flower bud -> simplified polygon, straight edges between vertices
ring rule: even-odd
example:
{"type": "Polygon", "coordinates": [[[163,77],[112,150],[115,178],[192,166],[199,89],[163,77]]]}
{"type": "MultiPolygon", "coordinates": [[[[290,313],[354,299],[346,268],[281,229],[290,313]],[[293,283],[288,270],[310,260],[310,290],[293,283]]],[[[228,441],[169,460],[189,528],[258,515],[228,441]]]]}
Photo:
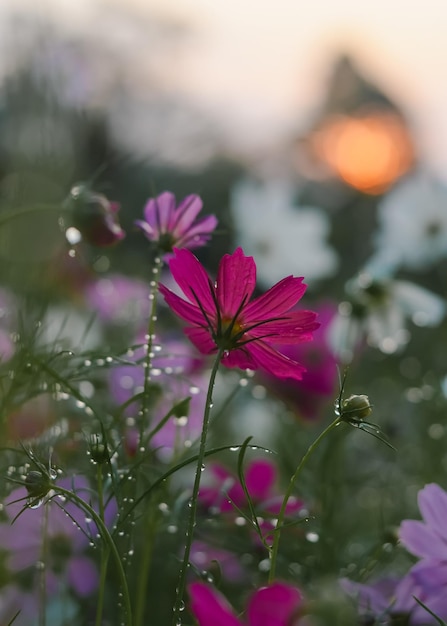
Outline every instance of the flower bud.
{"type": "Polygon", "coordinates": [[[72,212],[73,225],[87,242],[98,247],[105,247],[113,245],[124,238],[125,234],[120,225],[117,216],[120,207],[118,203],[109,201],[103,194],[96,193],[89,189],[87,185],[83,184],[78,184],[73,187],[65,204],[72,212]]]}
{"type": "Polygon", "coordinates": [[[177,418],[181,418],[181,417],[189,415],[191,397],[187,397],[179,402],[171,408],[171,414],[177,418]]]}
{"type": "Polygon", "coordinates": [[[362,420],[372,413],[372,408],[368,396],[363,394],[361,395],[353,395],[342,401],[341,412],[341,419],[355,419],[362,420]]]}
{"type": "Polygon", "coordinates": [[[36,470],[30,470],[26,476],[25,481],[25,486],[27,490],[29,496],[36,499],[43,498],[50,490],[52,486],[50,481],[49,476],[40,471],[36,470]]]}
{"type": "Polygon", "coordinates": [[[101,464],[107,462],[109,459],[109,455],[107,446],[100,435],[92,434],[89,441],[89,450],[91,459],[96,463],[101,464]]]}

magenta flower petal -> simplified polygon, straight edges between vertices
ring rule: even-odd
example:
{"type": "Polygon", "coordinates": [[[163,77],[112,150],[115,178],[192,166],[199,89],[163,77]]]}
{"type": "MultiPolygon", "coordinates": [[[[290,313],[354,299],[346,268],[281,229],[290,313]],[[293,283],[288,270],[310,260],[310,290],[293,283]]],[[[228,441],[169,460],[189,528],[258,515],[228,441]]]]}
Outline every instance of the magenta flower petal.
{"type": "MultiPolygon", "coordinates": [[[[425,486],[418,494],[418,503],[420,511],[427,525],[442,538],[447,538],[446,526],[447,514],[447,494],[438,484],[432,483],[425,486]]],[[[447,545],[444,557],[447,558],[447,545]]]]}
{"type": "MultiPolygon", "coordinates": [[[[179,236],[190,228],[195,219],[202,209],[203,207],[203,203],[201,199],[198,195],[192,194],[187,196],[181,201],[176,210],[170,227],[174,229],[174,233],[179,236]]],[[[175,203],[175,197],[174,199],[174,205],[175,203]]]]}
{"type": "Polygon", "coordinates": [[[435,532],[423,522],[411,520],[404,520],[401,524],[399,531],[399,536],[400,540],[408,551],[418,557],[436,559],[442,558],[444,550],[440,553],[440,544],[443,544],[435,532]]]}
{"type": "Polygon", "coordinates": [[[279,378],[293,378],[297,380],[301,380],[306,368],[302,365],[283,355],[273,348],[261,341],[254,341],[245,347],[255,363],[264,370],[279,378]]]}
{"type": "MultiPolygon", "coordinates": [[[[169,266],[173,277],[187,298],[200,310],[197,304],[197,298],[204,309],[207,313],[214,315],[216,310],[215,303],[212,296],[212,288],[210,285],[210,278],[203,267],[195,256],[186,249],[176,249],[174,257],[169,262],[169,266]]],[[[202,321],[205,321],[202,314],[202,321]]]]}
{"type": "Polygon", "coordinates": [[[256,268],[253,257],[246,257],[241,248],[237,248],[233,255],[228,254],[224,255],[219,265],[217,281],[217,296],[221,314],[223,318],[232,319],[240,310],[242,305],[248,302],[253,292],[256,285],[256,268]]]}
{"type": "Polygon", "coordinates": [[[283,279],[272,287],[264,294],[255,299],[245,308],[244,312],[247,322],[258,319],[270,319],[273,317],[280,317],[298,302],[304,294],[307,287],[303,282],[303,277],[296,277],[290,276],[283,279]]]}
{"type": "Polygon", "coordinates": [[[160,251],[168,255],[176,248],[193,248],[204,245],[209,239],[217,224],[217,220],[214,216],[210,216],[196,222],[196,218],[202,207],[202,201],[199,196],[193,194],[185,197],[177,207],[175,196],[170,192],[163,192],[156,198],[151,198],[146,204],[144,210],[144,220],[135,220],[135,225],[140,228],[149,240],[157,244],[160,251]]]}
{"type": "Polygon", "coordinates": [[[310,311],[299,311],[286,314],[285,319],[274,319],[265,323],[250,331],[251,336],[262,338],[266,342],[278,345],[281,343],[291,345],[307,342],[313,340],[313,331],[319,327],[319,323],[315,321],[315,313],[310,311]]]}
{"type": "Polygon", "coordinates": [[[175,209],[175,196],[170,192],[162,192],[157,198],[149,200],[145,206],[144,213],[145,218],[153,233],[167,232],[170,225],[170,219],[172,214],[175,209]]]}
{"type": "Polygon", "coordinates": [[[238,349],[227,353],[223,356],[222,360],[222,364],[229,368],[239,368],[244,370],[247,369],[254,370],[258,369],[258,363],[254,360],[249,352],[245,349],[238,349]]]}
{"type": "Polygon", "coordinates": [[[211,238],[211,233],[216,229],[218,222],[217,218],[213,215],[210,215],[198,221],[192,226],[188,230],[186,234],[179,238],[176,244],[176,247],[181,248],[185,247],[191,249],[201,246],[211,238]]]}
{"type": "Polygon", "coordinates": [[[198,308],[183,299],[160,283],[159,289],[169,307],[181,318],[190,323],[199,325],[203,324],[203,316],[198,308]]]}
{"type": "Polygon", "coordinates": [[[270,462],[264,459],[260,459],[250,463],[246,470],[245,477],[246,485],[252,499],[258,501],[262,501],[267,499],[271,493],[277,477],[276,467],[270,462]]]}
{"type": "Polygon", "coordinates": [[[189,585],[188,590],[190,598],[190,609],[197,621],[199,626],[242,626],[242,622],[237,619],[234,614],[231,607],[220,593],[204,583],[197,582],[189,585]]]}
{"type": "Polygon", "coordinates": [[[283,345],[300,343],[312,339],[312,333],[319,325],[315,320],[316,314],[309,311],[288,311],[301,297],[305,289],[302,278],[288,277],[273,287],[264,295],[250,303],[248,301],[254,291],[256,279],[256,268],[253,258],[245,256],[240,247],[231,255],[225,255],[219,265],[217,282],[213,283],[195,256],[187,250],[175,250],[175,257],[169,262],[173,276],[189,302],[182,305],[182,299],[176,296],[165,287],[160,288],[168,304],[177,314],[192,325],[184,331],[203,354],[222,351],[222,363],[228,367],[263,369],[277,377],[301,380],[305,367],[287,357],[268,343],[283,345]]]}
{"type": "Polygon", "coordinates": [[[207,330],[200,328],[186,328],[185,333],[186,335],[202,354],[212,354],[215,350],[215,345],[209,334],[207,330]]]}
{"type": "MultiPolygon", "coordinates": [[[[269,499],[264,502],[265,510],[274,515],[279,515],[281,508],[283,500],[283,496],[276,496],[269,499]]],[[[304,506],[304,502],[294,497],[290,497],[286,506],[286,516],[291,516],[295,514],[301,510],[304,506]]]]}
{"type": "Polygon", "coordinates": [[[248,607],[248,622],[250,626],[290,626],[292,619],[297,612],[302,600],[302,596],[298,589],[287,584],[281,583],[274,583],[271,586],[259,589],[250,599],[248,607]]]}

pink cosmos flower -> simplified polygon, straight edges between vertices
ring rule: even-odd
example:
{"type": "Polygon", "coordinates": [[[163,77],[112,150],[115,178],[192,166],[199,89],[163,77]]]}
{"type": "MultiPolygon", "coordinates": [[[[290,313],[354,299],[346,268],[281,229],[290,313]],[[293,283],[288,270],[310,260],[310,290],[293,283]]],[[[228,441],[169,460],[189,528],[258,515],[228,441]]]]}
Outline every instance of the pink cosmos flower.
{"type": "Polygon", "coordinates": [[[281,380],[271,375],[261,375],[261,383],[277,396],[285,402],[298,417],[308,420],[317,419],[323,415],[323,411],[333,398],[338,380],[337,360],[330,348],[328,336],[328,331],[337,309],[330,302],[318,307],[318,318],[321,325],[314,335],[314,340],[310,343],[287,346],[283,353],[290,358],[305,362],[306,368],[302,380],[297,383],[291,380],[281,380]]]}
{"type": "MultiPolygon", "coordinates": [[[[276,525],[268,518],[278,516],[282,504],[283,498],[276,489],[277,477],[277,469],[274,463],[266,459],[255,459],[248,464],[245,473],[245,482],[252,501],[257,510],[267,518],[260,521],[260,527],[267,541],[276,525]]],[[[247,499],[238,478],[230,472],[222,465],[216,463],[211,465],[212,479],[209,483],[201,488],[199,494],[199,502],[208,509],[225,513],[235,513],[239,515],[236,508],[247,511],[247,499]]],[[[291,496],[288,502],[286,511],[287,515],[296,515],[303,507],[303,502],[291,496]]]]}
{"type": "Polygon", "coordinates": [[[81,234],[83,239],[94,246],[101,247],[106,247],[114,245],[125,237],[125,233],[120,226],[117,215],[120,209],[120,204],[116,202],[111,202],[104,195],[91,191],[86,184],[78,184],[71,189],[69,197],[65,204],[72,210],[73,224],[81,234]]]}
{"type": "Polygon", "coordinates": [[[256,590],[249,600],[246,613],[248,619],[243,621],[237,618],[232,608],[221,594],[211,586],[201,582],[195,582],[188,586],[188,590],[190,598],[190,609],[200,626],[292,626],[295,622],[295,618],[302,602],[302,596],[299,590],[285,583],[276,582],[269,586],[256,590]]]}
{"type": "Polygon", "coordinates": [[[275,346],[287,344],[296,344],[312,340],[312,333],[319,325],[315,320],[315,312],[290,310],[300,300],[306,289],[303,278],[287,276],[262,295],[249,302],[256,285],[256,267],[253,257],[247,257],[240,247],[232,255],[225,254],[219,265],[217,281],[213,283],[202,265],[190,251],[175,249],[175,255],[169,262],[172,275],[188,300],[183,299],[161,284],[159,288],[167,303],[175,313],[190,324],[184,332],[201,353],[211,354],[223,349],[222,363],[226,366],[255,370],[260,368],[281,378],[301,379],[305,367],[282,354],[275,346]]]}
{"type": "MultiPolygon", "coordinates": [[[[247,508],[247,499],[238,478],[222,465],[215,463],[210,466],[213,481],[201,488],[199,495],[199,501],[208,508],[217,510],[223,513],[235,510],[235,506],[241,509],[247,508]]],[[[247,465],[245,473],[245,483],[253,503],[263,511],[272,515],[278,515],[284,497],[279,494],[276,488],[278,474],[275,464],[266,459],[255,459],[247,465]]],[[[295,513],[302,508],[303,502],[290,497],[287,509],[288,513],[295,513]]]]}
{"type": "Polygon", "coordinates": [[[202,246],[210,239],[210,235],[217,225],[217,219],[213,214],[198,221],[195,220],[203,205],[200,197],[194,194],[186,196],[177,207],[174,194],[170,192],[163,192],[156,198],[149,199],[144,209],[144,220],[138,220],[134,223],[141,229],[149,240],[156,243],[161,250],[166,253],[171,253],[174,247],[181,248],[194,248],[202,246]]]}

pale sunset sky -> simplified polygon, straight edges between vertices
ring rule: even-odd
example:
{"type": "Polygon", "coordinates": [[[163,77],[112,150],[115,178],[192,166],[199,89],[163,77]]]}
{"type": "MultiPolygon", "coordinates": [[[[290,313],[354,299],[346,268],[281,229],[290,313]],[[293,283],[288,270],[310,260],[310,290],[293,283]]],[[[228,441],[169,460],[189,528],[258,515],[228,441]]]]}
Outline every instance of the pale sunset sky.
{"type": "MultiPolygon", "coordinates": [[[[10,5],[46,14],[53,14],[74,32],[86,29],[119,48],[127,46],[134,73],[151,55],[151,30],[144,27],[153,15],[183,23],[190,34],[178,49],[181,53],[164,59],[159,55],[166,88],[183,95],[215,115],[234,132],[273,135],[302,122],[303,126],[325,91],[326,79],[338,53],[349,52],[366,76],[380,87],[401,106],[411,121],[420,152],[430,165],[447,180],[447,0],[376,0],[372,3],[353,0],[178,0],[38,0],[15,0],[10,5]],[[130,12],[137,15],[140,23],[140,37],[138,41],[120,31],[120,16],[130,12]]],[[[0,23],[7,3],[0,5],[0,23]]]]}

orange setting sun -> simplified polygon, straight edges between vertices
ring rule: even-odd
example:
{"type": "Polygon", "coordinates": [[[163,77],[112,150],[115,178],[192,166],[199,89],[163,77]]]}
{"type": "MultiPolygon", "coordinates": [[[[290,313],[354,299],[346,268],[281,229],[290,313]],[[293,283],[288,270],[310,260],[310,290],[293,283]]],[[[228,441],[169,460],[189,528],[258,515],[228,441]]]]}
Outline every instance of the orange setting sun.
{"type": "Polygon", "coordinates": [[[339,176],[347,183],[358,190],[373,194],[381,193],[410,168],[414,160],[414,149],[407,129],[402,119],[392,112],[373,111],[351,117],[345,116],[333,116],[312,136],[311,143],[314,153],[329,166],[333,173],[339,176]]]}

